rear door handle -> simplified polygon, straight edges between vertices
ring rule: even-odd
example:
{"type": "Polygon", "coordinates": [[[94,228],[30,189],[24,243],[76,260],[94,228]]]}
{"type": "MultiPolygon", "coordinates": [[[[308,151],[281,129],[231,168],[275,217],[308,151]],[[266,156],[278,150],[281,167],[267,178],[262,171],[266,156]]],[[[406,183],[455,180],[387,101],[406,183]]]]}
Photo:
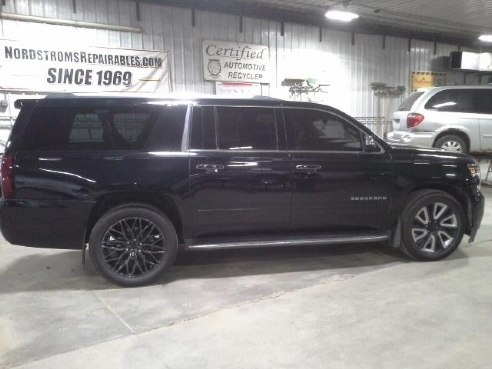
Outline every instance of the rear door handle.
{"type": "Polygon", "coordinates": [[[322,168],[322,166],[320,165],[296,165],[296,169],[300,171],[309,171],[318,170],[322,168]]]}
{"type": "Polygon", "coordinates": [[[218,164],[197,164],[196,167],[196,169],[200,169],[210,171],[216,171],[222,169],[224,169],[224,165],[218,164]]]}

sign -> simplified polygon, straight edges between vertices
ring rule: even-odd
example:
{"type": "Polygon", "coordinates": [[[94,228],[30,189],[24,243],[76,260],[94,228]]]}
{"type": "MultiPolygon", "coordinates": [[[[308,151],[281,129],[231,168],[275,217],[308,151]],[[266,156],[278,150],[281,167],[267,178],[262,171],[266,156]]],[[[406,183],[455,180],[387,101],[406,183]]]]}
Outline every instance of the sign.
{"type": "Polygon", "coordinates": [[[245,82],[241,83],[235,82],[216,82],[216,95],[234,95],[239,96],[237,95],[248,96],[261,96],[261,85],[259,84],[245,82]]]}
{"type": "Polygon", "coordinates": [[[0,39],[0,89],[27,91],[58,92],[68,91],[73,92],[170,92],[170,79],[167,52],[130,49],[94,47],[66,47],[53,44],[45,47],[37,43],[33,43],[0,39]]]}
{"type": "Polygon", "coordinates": [[[269,83],[270,79],[269,50],[268,46],[210,40],[203,40],[203,57],[204,79],[211,81],[238,82],[269,83]]]}
{"type": "Polygon", "coordinates": [[[447,77],[446,73],[433,72],[421,71],[411,71],[411,93],[421,88],[433,87],[446,85],[446,81],[447,77]]]}

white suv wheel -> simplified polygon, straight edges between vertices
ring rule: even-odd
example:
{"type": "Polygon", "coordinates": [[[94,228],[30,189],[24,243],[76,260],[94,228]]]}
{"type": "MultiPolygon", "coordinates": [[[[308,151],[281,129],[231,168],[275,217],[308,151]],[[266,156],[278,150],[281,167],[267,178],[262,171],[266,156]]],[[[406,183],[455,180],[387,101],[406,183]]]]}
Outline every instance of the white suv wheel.
{"type": "Polygon", "coordinates": [[[439,148],[445,151],[456,152],[467,154],[468,152],[468,148],[466,143],[464,139],[459,136],[455,135],[446,135],[436,140],[433,147],[439,148]]]}

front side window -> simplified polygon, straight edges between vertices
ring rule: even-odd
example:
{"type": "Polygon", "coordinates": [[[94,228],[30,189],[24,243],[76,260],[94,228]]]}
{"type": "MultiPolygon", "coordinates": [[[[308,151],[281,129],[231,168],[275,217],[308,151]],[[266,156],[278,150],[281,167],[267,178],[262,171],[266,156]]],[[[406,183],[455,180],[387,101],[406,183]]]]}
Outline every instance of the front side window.
{"type": "Polygon", "coordinates": [[[476,112],[475,102],[476,98],[476,94],[474,90],[457,89],[455,90],[446,90],[439,92],[430,98],[426,104],[425,109],[437,110],[447,112],[476,112]]]}
{"type": "Polygon", "coordinates": [[[359,130],[344,120],[337,116],[330,113],[317,110],[303,109],[284,109],[289,150],[326,151],[362,151],[361,138],[359,130]]]}
{"type": "Polygon", "coordinates": [[[278,148],[274,108],[250,107],[217,107],[218,147],[225,150],[277,150],[278,148]]]}

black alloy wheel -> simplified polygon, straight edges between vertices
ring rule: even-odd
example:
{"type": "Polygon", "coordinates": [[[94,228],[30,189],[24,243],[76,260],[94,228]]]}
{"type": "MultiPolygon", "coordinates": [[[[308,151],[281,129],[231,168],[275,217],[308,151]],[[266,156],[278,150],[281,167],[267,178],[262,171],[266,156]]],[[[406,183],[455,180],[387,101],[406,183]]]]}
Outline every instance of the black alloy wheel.
{"type": "Polygon", "coordinates": [[[452,197],[444,192],[432,190],[418,192],[412,196],[405,211],[402,225],[403,245],[404,251],[412,257],[419,260],[438,260],[446,257],[456,250],[460,243],[464,233],[463,220],[464,218],[462,209],[458,202],[452,197]]]}
{"type": "Polygon", "coordinates": [[[176,233],[172,224],[166,216],[155,209],[142,206],[131,205],[115,209],[104,215],[95,225],[90,238],[90,253],[92,261],[100,273],[111,282],[124,286],[138,286],[150,283],[160,276],[173,262],[177,253],[177,240],[176,233]]]}

